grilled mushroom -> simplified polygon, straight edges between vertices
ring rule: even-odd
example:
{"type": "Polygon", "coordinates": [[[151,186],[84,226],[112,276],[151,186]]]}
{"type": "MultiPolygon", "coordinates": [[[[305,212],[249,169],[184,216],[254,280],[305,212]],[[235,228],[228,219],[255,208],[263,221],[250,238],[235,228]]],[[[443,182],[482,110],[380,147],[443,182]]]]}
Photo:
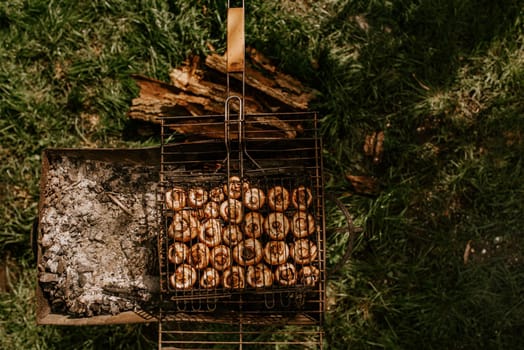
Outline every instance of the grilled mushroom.
{"type": "Polygon", "coordinates": [[[188,247],[183,243],[179,242],[175,242],[169,246],[168,251],[168,260],[172,263],[176,265],[183,263],[186,259],[188,255],[189,251],[188,247]]]}
{"type": "Polygon", "coordinates": [[[263,215],[258,212],[250,212],[245,215],[243,226],[245,235],[252,238],[258,238],[262,235],[264,219],[263,215]]]}
{"type": "Polygon", "coordinates": [[[243,218],[243,210],[241,202],[235,199],[228,199],[221,204],[220,209],[220,214],[222,218],[226,221],[237,224],[241,223],[243,218]]]}
{"type": "Polygon", "coordinates": [[[244,192],[243,201],[244,206],[249,209],[255,211],[260,210],[258,209],[262,208],[265,203],[266,197],[264,193],[261,189],[252,187],[248,189],[244,192]]]}
{"type": "Polygon", "coordinates": [[[304,186],[299,186],[292,191],[291,199],[293,206],[299,210],[305,210],[311,205],[313,198],[312,194],[310,189],[304,186]]]}
{"type": "Polygon", "coordinates": [[[203,217],[206,218],[218,218],[219,216],[219,205],[218,203],[213,201],[209,201],[204,205],[203,212],[203,217]]]}
{"type": "Polygon", "coordinates": [[[297,211],[293,216],[291,222],[291,228],[293,235],[297,238],[303,238],[308,236],[315,232],[316,226],[314,216],[304,211],[297,211]]]}
{"type": "Polygon", "coordinates": [[[176,186],[166,192],[165,195],[165,202],[166,208],[176,211],[181,210],[186,206],[186,194],[184,189],[176,186]]]}
{"type": "Polygon", "coordinates": [[[208,195],[210,200],[214,202],[219,203],[223,202],[225,198],[225,195],[222,187],[220,186],[216,186],[218,187],[215,187],[210,190],[208,195]]]}
{"type": "Polygon", "coordinates": [[[189,205],[190,206],[194,208],[202,208],[207,201],[208,199],[208,192],[202,187],[197,187],[189,189],[188,198],[187,200],[189,205]]]}
{"type": "Polygon", "coordinates": [[[288,219],[283,213],[279,212],[273,212],[268,215],[265,219],[263,224],[264,228],[264,231],[268,234],[271,239],[276,240],[284,240],[290,229],[290,224],[288,219]]]}
{"type": "Polygon", "coordinates": [[[289,193],[283,186],[276,186],[272,188],[268,191],[267,199],[270,209],[278,212],[282,212],[286,210],[290,204],[289,193]]]}
{"type": "Polygon", "coordinates": [[[208,266],[209,262],[210,253],[209,249],[205,244],[200,242],[193,245],[190,249],[189,256],[188,260],[191,265],[198,269],[203,269],[208,266]]]}
{"type": "Polygon", "coordinates": [[[252,287],[257,288],[268,287],[273,284],[273,274],[270,268],[262,263],[258,263],[260,264],[249,266],[247,269],[247,283],[252,287]]]}
{"type": "Polygon", "coordinates": [[[274,265],[278,265],[282,264],[286,262],[289,256],[289,250],[288,246],[285,241],[269,241],[266,245],[264,249],[264,260],[269,264],[274,265]]]}
{"type": "Polygon", "coordinates": [[[228,183],[223,185],[223,192],[231,199],[236,199],[241,198],[242,194],[243,189],[244,191],[248,189],[250,185],[246,182],[242,182],[242,180],[237,176],[233,176],[229,178],[229,182],[228,183]]]}
{"type": "Polygon", "coordinates": [[[212,247],[216,246],[220,244],[222,240],[222,225],[219,219],[209,219],[203,223],[203,228],[200,232],[198,236],[201,242],[205,243],[208,247],[212,247]]]}
{"type": "Polygon", "coordinates": [[[210,258],[210,262],[212,267],[219,271],[223,271],[231,266],[231,257],[230,250],[227,246],[223,245],[218,245],[211,250],[210,258]]]}
{"type": "Polygon", "coordinates": [[[176,289],[187,290],[192,288],[196,282],[197,278],[197,273],[195,269],[191,266],[187,264],[182,264],[175,270],[174,274],[170,276],[170,282],[172,286],[176,289]]]}
{"type": "Polygon", "coordinates": [[[239,265],[244,266],[252,265],[257,264],[261,261],[263,254],[262,244],[258,240],[250,238],[242,241],[233,247],[233,258],[239,265]]]}
{"type": "Polygon", "coordinates": [[[223,227],[222,232],[222,238],[224,243],[229,246],[233,246],[237,244],[241,241],[243,240],[243,235],[240,226],[233,224],[231,225],[227,225],[223,227]]]}
{"type": "Polygon", "coordinates": [[[300,239],[291,244],[290,254],[297,264],[309,264],[315,260],[317,256],[318,252],[317,246],[311,241],[307,239],[300,239]]]}
{"type": "Polygon", "coordinates": [[[208,289],[217,287],[220,283],[221,281],[219,272],[215,269],[211,267],[207,267],[202,273],[200,280],[200,286],[203,288],[208,289]]]}
{"type": "Polygon", "coordinates": [[[225,288],[234,289],[241,289],[245,287],[245,271],[243,267],[239,266],[231,266],[230,268],[225,270],[223,274],[222,283],[225,288]]]}
{"type": "Polygon", "coordinates": [[[296,269],[294,265],[290,263],[285,263],[283,264],[278,266],[275,272],[275,279],[280,285],[287,286],[291,286],[296,284],[297,280],[297,274],[296,269]]]}
{"type": "Polygon", "coordinates": [[[320,273],[319,269],[314,266],[308,265],[307,266],[303,266],[301,270],[298,272],[298,282],[301,284],[308,286],[315,286],[318,282],[320,278],[320,273]]]}
{"type": "Polygon", "coordinates": [[[176,241],[187,242],[195,238],[201,230],[201,226],[198,220],[192,215],[190,211],[181,211],[174,214],[172,222],[168,229],[168,236],[172,238],[176,241]]]}

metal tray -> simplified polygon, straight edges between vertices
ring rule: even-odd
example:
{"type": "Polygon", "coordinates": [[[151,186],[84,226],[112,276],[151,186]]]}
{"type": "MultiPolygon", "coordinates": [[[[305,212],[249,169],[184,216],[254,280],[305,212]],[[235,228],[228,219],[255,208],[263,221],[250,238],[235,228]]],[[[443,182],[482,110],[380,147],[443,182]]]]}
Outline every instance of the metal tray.
{"type": "MultiPolygon", "coordinates": [[[[93,236],[88,239],[83,238],[79,241],[83,252],[88,252],[105,244],[109,245],[125,235],[126,229],[137,231],[134,236],[130,232],[129,237],[137,237],[143,234],[143,245],[138,241],[131,244],[122,244],[120,251],[114,252],[113,261],[118,261],[120,256],[124,262],[126,255],[136,256],[136,251],[151,260],[156,260],[156,215],[145,210],[141,212],[139,206],[126,208],[130,202],[125,199],[151,198],[151,184],[158,182],[160,148],[143,148],[141,149],[48,149],[43,152],[41,178],[38,222],[33,231],[34,243],[39,279],[36,288],[37,324],[72,325],[94,325],[151,322],[157,322],[154,311],[155,301],[158,297],[158,272],[149,269],[132,281],[143,280],[142,288],[133,287],[128,290],[119,283],[102,288],[103,297],[109,301],[110,306],[107,312],[101,307],[97,309],[83,312],[71,312],[65,304],[58,308],[52,303],[59,298],[50,296],[50,290],[54,290],[53,294],[67,294],[68,288],[62,286],[62,292],[55,286],[68,279],[78,279],[71,285],[87,285],[96,280],[95,275],[102,270],[85,272],[92,281],[80,277],[67,263],[81,258],[80,254],[75,253],[77,248],[71,245],[72,235],[81,236],[93,236]],[[74,217],[65,216],[58,208],[66,206],[80,206],[82,202],[71,203],[72,196],[86,194],[82,190],[84,180],[95,189],[94,197],[96,203],[116,215],[103,214],[103,219],[98,218],[96,210],[85,209],[85,215],[74,217]],[[107,169],[117,169],[130,177],[116,183],[106,175],[99,176],[97,166],[107,169]],[[103,231],[99,225],[107,225],[103,236],[97,237],[96,230],[103,231]],[[115,310],[114,304],[128,305],[121,310],[115,310]],[[93,221],[86,226],[79,225],[81,220],[93,221]],[[63,263],[57,264],[52,260],[57,257],[63,263]],[[119,191],[114,191],[113,187],[119,187],[119,191]],[[56,255],[48,253],[57,250],[56,255]],[[119,228],[111,231],[111,227],[119,228]],[[145,218],[146,226],[142,225],[145,218]]],[[[98,261],[92,262],[91,268],[84,262],[83,270],[93,270],[102,265],[105,270],[113,267],[103,265],[104,257],[98,257],[98,261]]],[[[69,294],[80,291],[78,286],[69,290],[69,294]]],[[[151,261],[146,266],[157,267],[157,261],[151,261]]],[[[100,285],[94,289],[100,291],[100,285]]]]}

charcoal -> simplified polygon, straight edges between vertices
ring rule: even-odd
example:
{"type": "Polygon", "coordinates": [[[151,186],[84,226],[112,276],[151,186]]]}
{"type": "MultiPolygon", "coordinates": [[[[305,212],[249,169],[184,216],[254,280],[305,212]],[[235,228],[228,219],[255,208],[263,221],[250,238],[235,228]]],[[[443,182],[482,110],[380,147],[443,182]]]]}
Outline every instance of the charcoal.
{"type": "Polygon", "coordinates": [[[80,317],[87,317],[104,314],[114,314],[139,308],[141,303],[151,299],[151,294],[157,287],[153,286],[149,274],[154,268],[150,265],[157,253],[153,243],[159,230],[155,198],[158,181],[158,170],[152,167],[132,165],[117,165],[113,162],[107,162],[62,156],[50,160],[42,195],[39,228],[41,258],[38,265],[40,286],[53,311],[80,317]],[[106,284],[129,290],[140,290],[141,294],[133,293],[109,295],[102,289],[106,284]]]}

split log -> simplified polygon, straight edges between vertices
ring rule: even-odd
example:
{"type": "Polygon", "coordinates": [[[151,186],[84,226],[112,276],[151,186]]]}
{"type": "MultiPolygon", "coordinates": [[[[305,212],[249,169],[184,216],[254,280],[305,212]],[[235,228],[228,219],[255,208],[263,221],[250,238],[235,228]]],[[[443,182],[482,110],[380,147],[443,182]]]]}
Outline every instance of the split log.
{"type": "MultiPolygon", "coordinates": [[[[179,89],[201,97],[206,97],[216,103],[216,106],[213,106],[213,112],[219,114],[224,113],[224,104],[227,97],[226,86],[208,81],[204,80],[203,73],[197,74],[198,72],[187,66],[183,66],[180,68],[171,69],[169,74],[172,84],[179,89]]],[[[244,103],[244,108],[246,109],[246,113],[264,113],[264,107],[255,99],[251,96],[245,96],[244,103]]],[[[241,95],[240,91],[231,90],[231,95],[241,95]]],[[[233,110],[238,111],[238,105],[234,105],[233,110]]]]}
{"type": "MultiPolygon", "coordinates": [[[[161,123],[161,118],[180,116],[175,120],[169,120],[169,126],[174,130],[185,135],[203,135],[210,138],[224,138],[224,126],[221,119],[217,119],[217,115],[223,115],[224,105],[206,97],[193,95],[181,91],[175,86],[156,80],[142,76],[135,75],[134,78],[140,88],[140,95],[134,99],[128,114],[129,118],[156,123],[161,123]],[[200,118],[197,123],[189,118],[183,118],[189,115],[196,116],[203,116],[210,115],[210,119],[200,118]]],[[[263,136],[270,138],[293,138],[303,129],[300,124],[291,125],[275,116],[268,115],[260,116],[250,116],[246,123],[246,136],[251,137],[263,136]]],[[[232,139],[238,137],[237,132],[233,129],[231,134],[232,139]]]]}
{"type": "MultiPolygon", "coordinates": [[[[161,118],[180,116],[219,116],[224,114],[227,91],[225,69],[225,58],[218,55],[211,55],[206,60],[207,70],[200,69],[198,57],[187,61],[180,67],[171,69],[170,74],[171,84],[139,75],[133,76],[140,89],[139,96],[133,100],[127,115],[131,118],[160,124],[161,118]]],[[[303,131],[302,124],[279,118],[279,113],[284,112],[306,111],[309,102],[316,94],[314,90],[305,87],[297,80],[276,70],[265,58],[254,50],[250,50],[254,64],[267,73],[263,74],[253,68],[247,68],[244,107],[246,115],[246,136],[285,138],[293,138],[303,131]]],[[[224,138],[223,119],[214,126],[211,122],[200,126],[188,118],[173,120],[171,128],[183,134],[194,134],[214,138],[224,138]]],[[[241,96],[242,85],[234,79],[230,82],[230,95],[241,96]]],[[[230,105],[231,112],[238,113],[239,106],[234,100],[230,105]]],[[[230,137],[236,137],[235,131],[230,137]]]]}
{"type": "MultiPolygon", "coordinates": [[[[294,109],[304,111],[308,109],[309,102],[314,98],[316,93],[314,90],[304,87],[299,81],[288,75],[278,72],[274,72],[272,77],[270,78],[258,71],[248,66],[245,73],[245,80],[247,85],[268,95],[285,104],[290,106],[294,109]]],[[[226,72],[226,57],[216,54],[212,54],[206,57],[206,65],[211,68],[225,74],[226,72]]],[[[242,80],[242,73],[233,73],[229,75],[238,80],[242,80]]]]}

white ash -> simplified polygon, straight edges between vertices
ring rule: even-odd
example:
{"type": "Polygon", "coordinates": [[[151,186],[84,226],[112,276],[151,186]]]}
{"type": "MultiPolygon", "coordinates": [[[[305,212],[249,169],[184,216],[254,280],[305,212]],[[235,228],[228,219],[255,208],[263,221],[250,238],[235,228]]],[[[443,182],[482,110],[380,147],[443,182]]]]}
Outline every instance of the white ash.
{"type": "Polygon", "coordinates": [[[137,308],[148,303],[158,288],[158,279],[154,277],[158,224],[156,196],[158,173],[154,167],[124,166],[115,163],[62,157],[51,160],[42,194],[39,227],[42,257],[39,263],[39,280],[44,293],[48,298],[53,312],[84,316],[103,314],[113,314],[137,308]]]}

